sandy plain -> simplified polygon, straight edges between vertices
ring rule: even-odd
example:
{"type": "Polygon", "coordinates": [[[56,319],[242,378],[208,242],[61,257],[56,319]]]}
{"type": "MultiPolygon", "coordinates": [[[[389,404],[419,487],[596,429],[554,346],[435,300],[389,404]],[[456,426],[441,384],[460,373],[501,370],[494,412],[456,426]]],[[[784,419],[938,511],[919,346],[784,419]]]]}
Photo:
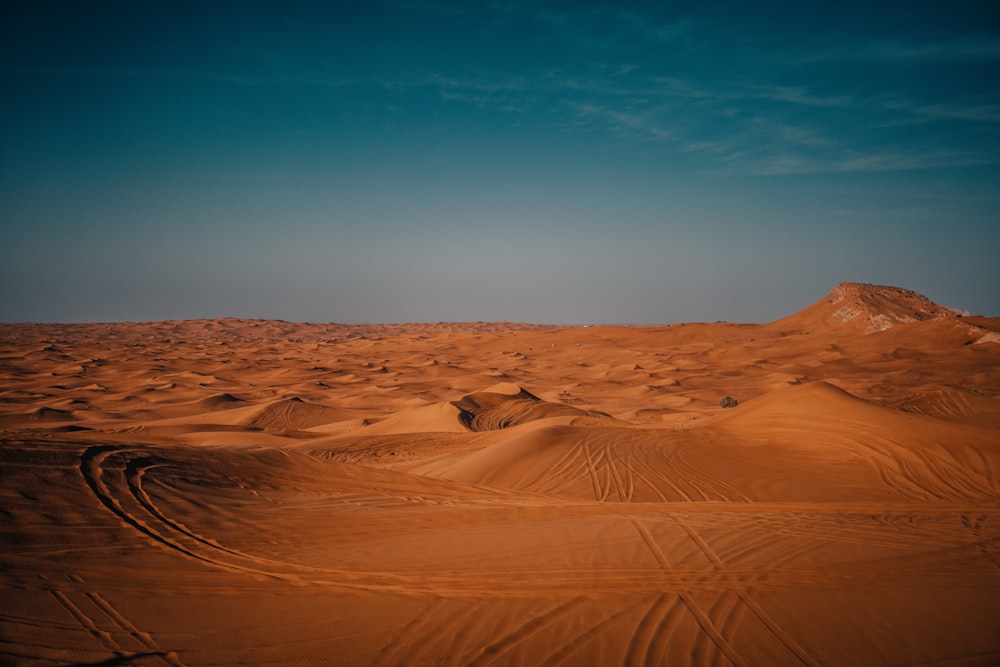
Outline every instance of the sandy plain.
{"type": "Polygon", "coordinates": [[[658,327],[550,327],[497,323],[345,326],[234,319],[85,325],[0,324],[0,583],[0,660],[5,664],[684,665],[997,665],[1000,654],[1000,318],[962,317],[908,290],[844,283],[806,309],[771,324],[688,324],[658,327]],[[725,410],[718,403],[727,394],[740,404],[725,410]]]}

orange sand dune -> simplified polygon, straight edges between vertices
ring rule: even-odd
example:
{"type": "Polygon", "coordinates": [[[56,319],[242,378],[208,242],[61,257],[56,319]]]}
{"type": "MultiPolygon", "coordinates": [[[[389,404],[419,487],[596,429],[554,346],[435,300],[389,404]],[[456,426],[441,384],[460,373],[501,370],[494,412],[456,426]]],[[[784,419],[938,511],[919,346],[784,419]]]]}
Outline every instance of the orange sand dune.
{"type": "Polygon", "coordinates": [[[1000,656],[1000,319],[958,315],[906,289],[844,283],[813,305],[774,323],[565,328],[504,323],[369,325],[304,324],[236,319],[81,325],[0,324],[0,513],[2,520],[0,658],[2,664],[685,665],[996,665],[1000,656]],[[719,406],[724,395],[739,401],[733,409],[719,406]]]}

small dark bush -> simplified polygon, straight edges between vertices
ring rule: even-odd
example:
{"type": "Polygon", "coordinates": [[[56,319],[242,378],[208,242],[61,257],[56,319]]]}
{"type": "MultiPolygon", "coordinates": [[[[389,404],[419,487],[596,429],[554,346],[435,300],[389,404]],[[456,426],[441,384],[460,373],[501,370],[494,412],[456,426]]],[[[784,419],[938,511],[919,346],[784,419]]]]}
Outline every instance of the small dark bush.
{"type": "Polygon", "coordinates": [[[722,398],[719,403],[722,408],[730,408],[738,406],[738,401],[734,398],[727,395],[722,398]]]}

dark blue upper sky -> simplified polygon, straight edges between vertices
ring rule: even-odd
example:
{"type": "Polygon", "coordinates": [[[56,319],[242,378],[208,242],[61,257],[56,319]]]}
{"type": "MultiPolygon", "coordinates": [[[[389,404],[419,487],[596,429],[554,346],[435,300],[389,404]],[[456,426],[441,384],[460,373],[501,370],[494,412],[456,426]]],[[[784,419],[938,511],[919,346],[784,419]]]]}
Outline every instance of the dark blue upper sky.
{"type": "Polygon", "coordinates": [[[368,3],[6,2],[0,15],[0,320],[94,321],[239,316],[319,321],[515,320],[560,323],[775,319],[816,300],[842,279],[915,288],[947,306],[1000,315],[1000,5],[991,2],[813,3],[430,2],[391,0],[368,3]]]}

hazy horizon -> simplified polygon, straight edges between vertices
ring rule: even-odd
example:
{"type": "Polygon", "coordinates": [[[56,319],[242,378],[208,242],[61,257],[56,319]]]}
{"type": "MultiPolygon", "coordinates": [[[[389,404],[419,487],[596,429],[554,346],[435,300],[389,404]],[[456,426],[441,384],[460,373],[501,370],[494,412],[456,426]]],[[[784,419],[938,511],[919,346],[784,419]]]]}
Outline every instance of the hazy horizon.
{"type": "MultiPolygon", "coordinates": [[[[640,328],[656,328],[687,324],[767,324],[788,317],[794,317],[801,311],[820,302],[824,302],[825,294],[810,303],[803,304],[770,320],[755,322],[727,319],[711,320],[685,320],[654,322],[590,322],[586,321],[572,322],[554,322],[519,320],[431,320],[389,321],[300,320],[232,315],[222,315],[207,317],[177,318],[165,318],[153,320],[29,320],[0,322],[0,324],[24,325],[78,325],[155,324],[163,322],[237,321],[285,323],[291,325],[323,326],[376,327],[439,325],[509,324],[513,326],[568,328],[613,327],[640,328]]],[[[958,316],[972,316],[977,314],[957,308],[951,308],[958,316]]],[[[938,306],[950,307],[939,302],[938,306]]],[[[891,288],[895,286],[875,286],[891,288]]]]}
{"type": "Polygon", "coordinates": [[[0,128],[0,321],[97,322],[233,317],[343,323],[504,321],[567,324],[773,321],[814,303],[843,280],[913,288],[943,306],[1000,316],[1000,10],[981,2],[894,4],[501,2],[389,1],[371,3],[7,3],[0,11],[0,128]]]}

